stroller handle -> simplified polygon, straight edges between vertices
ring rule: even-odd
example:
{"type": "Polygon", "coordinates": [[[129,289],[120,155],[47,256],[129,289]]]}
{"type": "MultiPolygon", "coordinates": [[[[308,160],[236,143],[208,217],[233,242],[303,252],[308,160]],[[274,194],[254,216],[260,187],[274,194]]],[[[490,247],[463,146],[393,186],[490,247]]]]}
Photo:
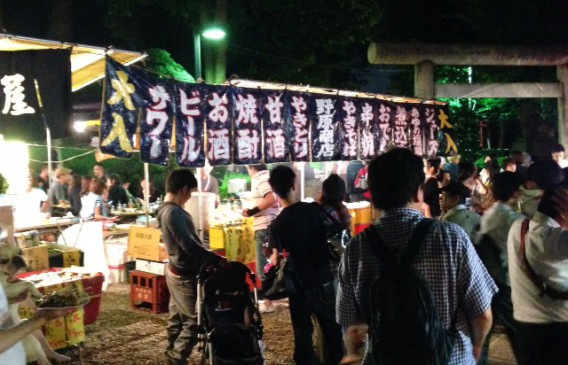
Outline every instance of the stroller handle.
{"type": "Polygon", "coordinates": [[[219,261],[208,261],[203,264],[200,268],[198,272],[197,278],[198,282],[203,282],[213,274],[219,270],[241,270],[250,278],[256,289],[256,275],[248,266],[241,262],[237,261],[229,261],[230,268],[228,269],[224,268],[219,261]]]}

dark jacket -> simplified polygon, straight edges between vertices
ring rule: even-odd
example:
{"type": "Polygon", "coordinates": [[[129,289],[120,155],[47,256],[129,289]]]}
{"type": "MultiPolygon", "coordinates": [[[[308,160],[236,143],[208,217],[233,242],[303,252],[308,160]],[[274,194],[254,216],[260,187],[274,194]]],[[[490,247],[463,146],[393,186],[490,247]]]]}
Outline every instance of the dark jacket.
{"type": "Polygon", "coordinates": [[[193,275],[197,274],[201,266],[206,262],[220,258],[216,254],[204,248],[202,243],[198,236],[191,216],[180,205],[172,203],[166,202],[160,206],[157,214],[157,218],[162,234],[162,239],[166,246],[169,257],[169,265],[173,267],[173,272],[193,275]]]}

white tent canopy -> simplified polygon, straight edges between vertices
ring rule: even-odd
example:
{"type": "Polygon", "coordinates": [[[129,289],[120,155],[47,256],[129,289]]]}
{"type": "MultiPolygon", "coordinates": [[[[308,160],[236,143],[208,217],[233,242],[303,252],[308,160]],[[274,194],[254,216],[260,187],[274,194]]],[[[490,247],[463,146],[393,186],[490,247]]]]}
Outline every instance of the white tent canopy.
{"type": "Polygon", "coordinates": [[[57,49],[71,49],[72,92],[76,91],[104,77],[105,73],[105,55],[110,55],[116,60],[121,63],[127,65],[137,62],[148,56],[144,53],[115,49],[111,47],[107,48],[47,40],[10,35],[0,33],[0,51],[17,51],[34,50],[57,49]]]}

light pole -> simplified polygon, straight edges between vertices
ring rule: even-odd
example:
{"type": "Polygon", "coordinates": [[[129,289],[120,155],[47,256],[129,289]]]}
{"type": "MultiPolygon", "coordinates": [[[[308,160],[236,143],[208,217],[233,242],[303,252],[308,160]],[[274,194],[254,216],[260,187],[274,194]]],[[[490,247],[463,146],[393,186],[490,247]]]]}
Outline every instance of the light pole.
{"type": "MultiPolygon", "coordinates": [[[[196,31],[194,33],[195,77],[196,83],[203,78],[202,71],[201,40],[201,36],[210,40],[220,40],[224,38],[226,34],[222,28],[214,26],[212,26],[202,30],[202,32],[196,31]]],[[[202,209],[202,201],[201,172],[201,168],[197,168],[196,171],[199,195],[197,197],[198,230],[200,239],[203,240],[204,235],[203,226],[203,221],[201,213],[202,209]]]]}
{"type": "Polygon", "coordinates": [[[195,57],[194,61],[195,67],[195,74],[196,82],[203,77],[202,72],[202,67],[201,44],[201,36],[207,39],[212,40],[222,40],[226,36],[226,32],[221,28],[216,26],[212,26],[202,30],[201,32],[197,31],[194,32],[194,53],[195,57]]]}

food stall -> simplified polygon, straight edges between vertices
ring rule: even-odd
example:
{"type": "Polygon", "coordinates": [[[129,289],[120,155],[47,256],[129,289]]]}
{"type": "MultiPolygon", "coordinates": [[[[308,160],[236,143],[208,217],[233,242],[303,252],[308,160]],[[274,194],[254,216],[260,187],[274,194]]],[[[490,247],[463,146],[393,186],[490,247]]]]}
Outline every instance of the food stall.
{"type": "MultiPolygon", "coordinates": [[[[229,166],[283,163],[317,163],[324,172],[321,181],[333,170],[329,164],[338,161],[369,160],[394,146],[408,148],[418,155],[428,157],[449,151],[453,129],[449,121],[449,109],[446,103],[376,94],[243,80],[231,80],[222,85],[191,84],[160,79],[142,68],[120,65],[109,57],[107,61],[100,130],[100,151],[120,158],[131,158],[134,150],[139,150],[142,162],[166,166],[173,157],[180,167],[201,169],[207,160],[211,166],[229,166]],[[157,90],[165,95],[155,99],[157,90]]],[[[193,212],[199,232],[203,236],[209,225],[209,241],[212,248],[224,248],[229,258],[234,252],[238,260],[249,260],[249,237],[246,220],[236,220],[237,214],[229,215],[223,203],[212,213],[208,198],[199,194],[191,198],[197,206],[193,212]],[[244,248],[234,249],[233,240],[243,244],[244,248]]],[[[370,222],[372,209],[367,202],[350,206],[353,215],[354,233],[370,222]]],[[[300,190],[305,190],[306,185],[302,167],[300,190]]]]}

